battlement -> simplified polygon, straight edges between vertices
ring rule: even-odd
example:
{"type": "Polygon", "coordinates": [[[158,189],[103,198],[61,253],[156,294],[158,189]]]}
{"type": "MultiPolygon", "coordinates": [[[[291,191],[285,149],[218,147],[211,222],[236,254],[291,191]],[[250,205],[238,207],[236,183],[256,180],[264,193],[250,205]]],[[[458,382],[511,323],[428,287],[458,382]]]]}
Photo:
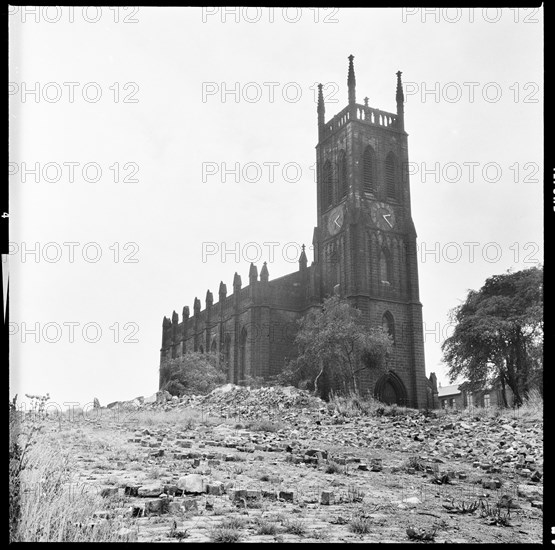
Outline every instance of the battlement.
{"type": "Polygon", "coordinates": [[[370,107],[356,103],[346,107],[324,124],[321,140],[331,135],[350,121],[355,120],[364,123],[399,131],[403,131],[398,122],[398,115],[370,107]]]}

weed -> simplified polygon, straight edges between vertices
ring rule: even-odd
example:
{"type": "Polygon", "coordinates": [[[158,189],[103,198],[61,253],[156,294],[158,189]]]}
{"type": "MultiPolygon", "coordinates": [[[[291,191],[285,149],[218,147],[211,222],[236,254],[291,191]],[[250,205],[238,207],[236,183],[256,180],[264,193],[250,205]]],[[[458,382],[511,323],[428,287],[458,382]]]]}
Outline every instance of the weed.
{"type": "Polygon", "coordinates": [[[416,471],[424,471],[425,469],[425,465],[423,461],[418,457],[414,456],[410,456],[408,460],[406,467],[407,468],[412,468],[416,471]]]}
{"type": "Polygon", "coordinates": [[[239,541],[241,537],[241,532],[236,529],[221,527],[216,527],[209,532],[209,536],[211,541],[215,543],[235,543],[239,541]]]}
{"type": "Polygon", "coordinates": [[[354,485],[349,485],[347,489],[346,502],[351,503],[359,503],[363,501],[365,494],[358,486],[354,485]]]}
{"type": "Polygon", "coordinates": [[[183,531],[177,529],[177,523],[174,519],[172,526],[168,535],[171,538],[175,538],[179,540],[180,541],[190,536],[189,535],[187,528],[183,531]]]}
{"type": "Polygon", "coordinates": [[[306,534],[306,526],[304,522],[300,520],[286,520],[283,525],[285,532],[296,535],[301,537],[306,534]]]}
{"type": "Polygon", "coordinates": [[[263,518],[259,518],[258,523],[257,529],[256,533],[260,535],[273,535],[277,534],[277,525],[263,518]]]}
{"type": "Polygon", "coordinates": [[[227,529],[234,529],[238,530],[243,529],[246,525],[248,521],[243,518],[235,516],[232,516],[221,521],[220,527],[227,529]]]}
{"type": "Polygon", "coordinates": [[[354,518],[349,522],[349,527],[351,531],[357,534],[366,534],[370,532],[371,523],[371,519],[363,516],[358,516],[354,518]]]}
{"type": "Polygon", "coordinates": [[[325,471],[326,474],[345,474],[346,472],[346,467],[341,465],[334,461],[328,461],[325,471]]]}
{"type": "Polygon", "coordinates": [[[452,513],[456,513],[463,514],[472,513],[479,508],[479,501],[468,502],[462,501],[459,503],[455,504],[454,499],[452,499],[450,504],[443,504],[443,507],[452,513]]]}
{"type": "Polygon", "coordinates": [[[510,513],[510,501],[506,512],[503,512],[499,504],[495,505],[491,505],[486,501],[480,499],[480,516],[485,519],[488,525],[493,525],[507,527],[511,526],[509,522],[511,516],[510,513]]]}

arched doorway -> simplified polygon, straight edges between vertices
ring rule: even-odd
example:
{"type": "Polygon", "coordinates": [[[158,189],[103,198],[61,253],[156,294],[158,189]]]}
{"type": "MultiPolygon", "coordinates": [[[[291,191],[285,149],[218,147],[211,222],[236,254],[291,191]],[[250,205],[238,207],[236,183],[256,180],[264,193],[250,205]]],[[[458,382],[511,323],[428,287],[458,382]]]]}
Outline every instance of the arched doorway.
{"type": "Polygon", "coordinates": [[[400,378],[393,372],[391,371],[385,374],[377,381],[374,392],[375,398],[388,405],[395,404],[402,406],[406,406],[408,404],[406,388],[400,378]]]}

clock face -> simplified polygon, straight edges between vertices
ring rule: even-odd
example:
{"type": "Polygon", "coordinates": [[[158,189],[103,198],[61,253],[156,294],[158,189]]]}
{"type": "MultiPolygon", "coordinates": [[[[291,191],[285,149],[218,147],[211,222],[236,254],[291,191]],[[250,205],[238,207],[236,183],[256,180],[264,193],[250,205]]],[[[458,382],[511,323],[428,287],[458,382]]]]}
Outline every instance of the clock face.
{"type": "Polygon", "coordinates": [[[372,203],[371,212],[371,217],[373,222],[379,229],[386,230],[390,230],[394,229],[396,220],[392,207],[385,203],[380,202],[372,203]]]}
{"type": "Polygon", "coordinates": [[[328,217],[327,228],[330,235],[334,235],[340,231],[343,225],[344,219],[344,210],[342,205],[335,207],[330,213],[328,217]]]}

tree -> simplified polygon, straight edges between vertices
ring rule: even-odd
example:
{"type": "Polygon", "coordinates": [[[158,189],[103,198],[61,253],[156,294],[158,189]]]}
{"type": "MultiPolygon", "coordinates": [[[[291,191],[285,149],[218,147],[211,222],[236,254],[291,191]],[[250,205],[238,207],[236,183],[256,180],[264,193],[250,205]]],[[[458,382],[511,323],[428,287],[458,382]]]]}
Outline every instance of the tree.
{"type": "Polygon", "coordinates": [[[226,376],[224,372],[218,365],[218,358],[216,354],[212,353],[204,354],[196,352],[189,352],[178,358],[170,360],[166,364],[162,366],[162,379],[164,382],[160,390],[166,390],[173,395],[181,396],[185,394],[207,394],[216,387],[226,382],[226,376]]]}
{"type": "Polygon", "coordinates": [[[442,343],[443,357],[449,368],[449,376],[452,381],[459,376],[464,376],[472,387],[479,387],[499,381],[503,389],[507,386],[513,391],[515,405],[520,406],[533,384],[537,385],[543,374],[542,350],[543,346],[543,268],[539,266],[517,272],[491,276],[479,291],[469,291],[466,301],[450,311],[451,320],[455,327],[453,334],[442,343]]]}
{"type": "Polygon", "coordinates": [[[300,351],[298,358],[290,362],[280,379],[281,383],[294,383],[312,390],[324,398],[328,398],[330,386],[342,388],[346,392],[359,390],[357,380],[359,373],[364,370],[385,368],[385,360],[392,347],[392,337],[380,327],[376,328],[368,328],[362,321],[360,311],[338,297],[334,296],[325,300],[320,310],[310,312],[299,321],[299,330],[294,341],[300,351]]]}

